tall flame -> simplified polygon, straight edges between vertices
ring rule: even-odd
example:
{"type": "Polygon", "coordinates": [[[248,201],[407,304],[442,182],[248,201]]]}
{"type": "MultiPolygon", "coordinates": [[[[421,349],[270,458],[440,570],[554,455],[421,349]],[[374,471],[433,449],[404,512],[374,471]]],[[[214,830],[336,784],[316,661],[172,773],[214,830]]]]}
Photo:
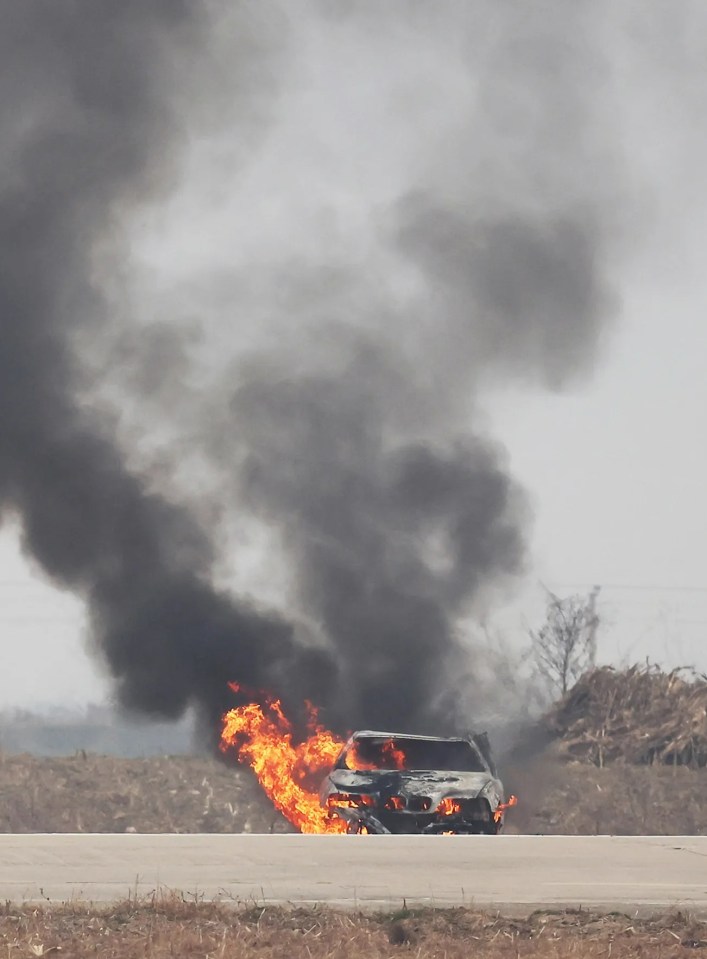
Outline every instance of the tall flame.
{"type": "MultiPolygon", "coordinates": [[[[318,794],[308,787],[308,783],[316,779],[320,781],[333,764],[345,743],[319,724],[316,709],[308,703],[307,739],[294,743],[292,725],[283,712],[280,701],[263,696],[264,705],[252,703],[232,709],[223,718],[223,727],[219,747],[224,754],[234,750],[239,761],[249,764],[253,769],[264,791],[275,807],[303,833],[346,833],[346,823],[338,818],[329,818],[328,812],[320,806],[318,794]]],[[[239,691],[237,684],[230,684],[234,691],[239,691]]]]}

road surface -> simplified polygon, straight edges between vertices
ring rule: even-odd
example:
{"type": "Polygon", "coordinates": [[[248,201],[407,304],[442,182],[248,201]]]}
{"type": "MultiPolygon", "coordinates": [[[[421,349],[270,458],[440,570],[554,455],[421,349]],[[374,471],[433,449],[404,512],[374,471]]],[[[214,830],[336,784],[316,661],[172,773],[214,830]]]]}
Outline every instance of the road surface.
{"type": "Polygon", "coordinates": [[[0,835],[0,900],[24,901],[81,899],[107,903],[130,895],[145,895],[159,889],[240,902],[305,904],[317,902],[350,908],[396,907],[403,904],[492,906],[523,913],[536,907],[581,906],[651,912],[680,906],[707,917],[707,837],[587,837],[537,836],[463,837],[247,835],[71,835],[0,835]]]}

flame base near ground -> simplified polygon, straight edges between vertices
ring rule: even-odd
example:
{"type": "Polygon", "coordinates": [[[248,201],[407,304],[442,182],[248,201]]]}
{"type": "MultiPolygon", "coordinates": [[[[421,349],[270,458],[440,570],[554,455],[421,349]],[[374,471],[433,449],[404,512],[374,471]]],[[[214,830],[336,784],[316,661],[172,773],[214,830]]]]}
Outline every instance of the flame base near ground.
{"type": "Polygon", "coordinates": [[[346,833],[348,824],[338,818],[330,818],[329,812],[321,807],[318,793],[307,785],[313,781],[320,781],[329,770],[345,744],[318,723],[316,709],[308,704],[308,738],[301,742],[295,742],[291,723],[284,714],[278,700],[266,699],[264,705],[253,703],[232,709],[225,715],[219,748],[225,753],[235,752],[238,760],[252,767],[265,793],[276,808],[302,833],[346,833]]]}

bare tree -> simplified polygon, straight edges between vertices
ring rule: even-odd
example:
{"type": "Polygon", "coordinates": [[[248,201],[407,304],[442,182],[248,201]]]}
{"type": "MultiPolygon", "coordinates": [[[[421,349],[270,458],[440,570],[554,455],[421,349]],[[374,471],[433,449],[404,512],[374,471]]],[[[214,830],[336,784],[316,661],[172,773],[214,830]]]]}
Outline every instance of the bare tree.
{"type": "Polygon", "coordinates": [[[596,611],[596,601],[600,587],[596,586],[587,597],[577,595],[561,598],[547,590],[547,611],[545,623],[537,630],[529,630],[533,655],[539,674],[545,679],[553,694],[564,696],[571,685],[588,669],[596,664],[596,633],[599,620],[596,611]]]}

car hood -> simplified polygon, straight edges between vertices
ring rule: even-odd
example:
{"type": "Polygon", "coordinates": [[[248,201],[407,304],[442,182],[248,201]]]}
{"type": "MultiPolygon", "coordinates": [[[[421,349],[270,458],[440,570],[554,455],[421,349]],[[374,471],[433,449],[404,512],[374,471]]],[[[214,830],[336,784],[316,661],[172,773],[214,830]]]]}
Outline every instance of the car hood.
{"type": "Polygon", "coordinates": [[[499,795],[495,780],[486,772],[410,771],[364,771],[334,770],[329,774],[327,782],[328,791],[338,790],[344,792],[396,794],[407,797],[418,796],[430,797],[433,809],[445,796],[455,796],[467,798],[475,798],[488,786],[487,793],[491,802],[499,795]]]}

